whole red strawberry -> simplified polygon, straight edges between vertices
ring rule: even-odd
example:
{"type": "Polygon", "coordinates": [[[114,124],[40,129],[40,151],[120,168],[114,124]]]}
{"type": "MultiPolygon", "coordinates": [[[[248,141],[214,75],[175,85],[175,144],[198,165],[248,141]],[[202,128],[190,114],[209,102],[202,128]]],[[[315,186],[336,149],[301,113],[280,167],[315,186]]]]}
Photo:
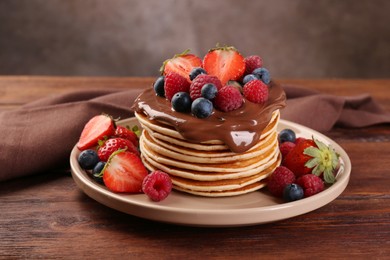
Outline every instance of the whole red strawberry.
{"type": "Polygon", "coordinates": [[[244,59],[245,63],[245,74],[250,74],[257,68],[259,68],[263,66],[263,61],[261,57],[256,55],[251,55],[253,56],[249,56],[244,59]]]}
{"type": "Polygon", "coordinates": [[[337,153],[331,147],[326,145],[318,140],[314,139],[305,139],[299,141],[295,146],[286,156],[283,161],[283,165],[290,169],[294,173],[297,178],[304,175],[313,173],[318,176],[323,176],[326,183],[335,183],[335,178],[334,173],[339,163],[339,157],[337,153]]]}
{"type": "Polygon", "coordinates": [[[135,155],[139,155],[139,152],[136,146],[130,141],[126,139],[117,137],[119,138],[112,138],[102,142],[101,146],[98,149],[98,156],[100,160],[105,162],[110,158],[111,154],[120,149],[126,149],[131,152],[137,154],[135,155]]]}
{"type": "Polygon", "coordinates": [[[194,54],[190,54],[188,49],[183,52],[184,53],[177,54],[172,58],[165,61],[164,62],[160,70],[164,76],[165,75],[166,75],[170,72],[175,72],[182,76],[183,77],[189,82],[191,81],[189,77],[190,72],[195,68],[197,67],[201,67],[202,65],[202,60],[194,54]]]}
{"type": "Polygon", "coordinates": [[[272,194],[277,197],[282,197],[284,188],[289,184],[290,184],[294,183],[296,178],[295,177],[294,173],[292,172],[287,168],[283,166],[278,166],[270,176],[267,185],[268,189],[271,193],[272,194]]]}
{"type": "Polygon", "coordinates": [[[301,186],[304,192],[304,197],[309,197],[318,193],[324,190],[324,183],[322,179],[317,176],[313,174],[309,174],[301,176],[297,179],[296,183],[300,186],[301,186]]]}
{"type": "Polygon", "coordinates": [[[134,146],[138,147],[138,136],[130,129],[126,127],[122,126],[117,126],[116,130],[115,131],[115,136],[118,137],[126,139],[130,141],[134,144],[134,146]]]}
{"type": "Polygon", "coordinates": [[[190,82],[185,79],[187,78],[185,78],[179,74],[173,71],[170,71],[165,77],[165,81],[164,85],[165,97],[170,101],[175,94],[179,92],[189,92],[190,82]]]}
{"type": "Polygon", "coordinates": [[[233,47],[229,46],[221,47],[217,46],[217,47],[210,50],[205,56],[203,60],[203,67],[209,75],[213,75],[218,77],[224,86],[229,80],[239,80],[244,75],[245,69],[245,64],[244,57],[233,47]]]}
{"type": "Polygon", "coordinates": [[[306,148],[315,146],[315,142],[311,139],[307,139],[302,141],[295,145],[295,146],[286,156],[283,161],[283,165],[289,169],[294,173],[296,177],[299,177],[303,175],[311,173],[312,169],[305,166],[305,165],[312,157],[303,153],[306,148]]]}
{"type": "Polygon", "coordinates": [[[202,75],[198,75],[192,82],[190,86],[190,96],[192,100],[194,100],[200,97],[201,97],[201,90],[204,85],[208,83],[210,83],[214,84],[217,88],[218,90],[222,88],[222,85],[220,80],[215,76],[204,74],[200,74],[202,75]]]}
{"type": "Polygon", "coordinates": [[[260,80],[251,80],[251,81],[245,84],[243,88],[243,93],[245,98],[250,101],[254,103],[263,103],[267,101],[269,96],[269,90],[267,85],[260,80]]]}
{"type": "Polygon", "coordinates": [[[242,106],[243,102],[243,98],[240,92],[236,87],[229,85],[227,85],[220,89],[217,94],[213,101],[216,108],[222,111],[226,112],[231,111],[237,109],[242,106]]]}

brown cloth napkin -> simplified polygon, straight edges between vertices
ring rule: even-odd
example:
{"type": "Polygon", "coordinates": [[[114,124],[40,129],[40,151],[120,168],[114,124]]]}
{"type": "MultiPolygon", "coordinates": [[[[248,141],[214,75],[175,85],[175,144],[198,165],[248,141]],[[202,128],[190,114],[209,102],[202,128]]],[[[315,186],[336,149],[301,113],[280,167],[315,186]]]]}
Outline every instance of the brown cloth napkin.
{"type": "MultiPolygon", "coordinates": [[[[28,104],[19,109],[0,112],[0,132],[3,136],[0,140],[0,180],[4,180],[24,176],[68,166],[70,152],[76,143],[85,124],[92,116],[103,113],[109,114],[115,118],[127,118],[133,116],[130,108],[134,100],[143,89],[135,87],[127,91],[79,91],[39,100],[28,104]]],[[[385,111],[368,95],[363,95],[352,97],[342,97],[324,94],[308,89],[292,86],[284,86],[288,98],[287,108],[282,111],[282,118],[307,126],[318,131],[325,132],[335,126],[348,127],[363,127],[383,123],[390,123],[390,113],[385,111]]]]}

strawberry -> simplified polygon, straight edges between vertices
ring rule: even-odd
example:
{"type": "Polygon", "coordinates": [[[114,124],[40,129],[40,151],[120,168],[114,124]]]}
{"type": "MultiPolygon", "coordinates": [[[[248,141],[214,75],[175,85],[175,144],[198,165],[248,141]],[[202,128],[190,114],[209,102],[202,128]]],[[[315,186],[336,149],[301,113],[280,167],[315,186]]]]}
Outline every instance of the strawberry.
{"type": "Polygon", "coordinates": [[[138,193],[142,193],[142,185],[143,179],[147,176],[148,172],[141,160],[140,157],[130,152],[122,150],[118,150],[111,155],[106,165],[103,170],[103,181],[106,187],[110,190],[114,192],[138,193]]]}
{"type": "Polygon", "coordinates": [[[217,46],[216,48],[210,50],[205,56],[203,60],[203,67],[207,72],[208,74],[213,75],[218,77],[224,86],[229,80],[239,80],[243,75],[245,71],[245,64],[244,57],[233,47],[221,47],[217,46]]]}
{"type": "Polygon", "coordinates": [[[110,158],[111,154],[120,149],[126,149],[130,152],[134,153],[139,156],[139,152],[136,146],[129,140],[123,138],[115,137],[117,138],[112,138],[105,141],[99,141],[100,145],[98,149],[98,156],[100,160],[105,162],[110,158]]]}
{"type": "Polygon", "coordinates": [[[115,131],[115,135],[116,137],[120,137],[126,139],[130,141],[134,144],[134,146],[138,147],[138,137],[136,133],[127,127],[121,126],[117,126],[117,127],[115,131]]]}
{"type": "Polygon", "coordinates": [[[190,74],[193,69],[197,67],[201,67],[202,63],[202,61],[200,58],[193,54],[189,54],[189,49],[188,49],[183,52],[184,53],[177,54],[172,58],[165,61],[160,69],[160,71],[163,75],[167,75],[170,72],[175,72],[177,73],[183,77],[189,82],[191,82],[190,78],[190,74]]]}
{"type": "Polygon", "coordinates": [[[309,174],[314,174],[318,176],[322,176],[326,183],[334,183],[335,181],[334,173],[338,165],[339,161],[339,155],[331,147],[326,145],[318,140],[314,139],[305,139],[298,142],[295,146],[286,156],[283,161],[283,165],[288,168],[294,173],[297,178],[304,175],[309,174]]]}
{"type": "Polygon", "coordinates": [[[80,136],[79,140],[77,144],[77,148],[82,151],[97,145],[99,140],[101,140],[114,134],[115,132],[115,124],[112,118],[108,116],[104,115],[97,115],[89,120],[84,127],[80,136]]]}
{"type": "Polygon", "coordinates": [[[171,101],[173,96],[177,93],[180,92],[189,92],[190,84],[184,77],[177,73],[172,71],[168,73],[165,77],[165,85],[164,83],[165,97],[170,101],[171,101]]]}

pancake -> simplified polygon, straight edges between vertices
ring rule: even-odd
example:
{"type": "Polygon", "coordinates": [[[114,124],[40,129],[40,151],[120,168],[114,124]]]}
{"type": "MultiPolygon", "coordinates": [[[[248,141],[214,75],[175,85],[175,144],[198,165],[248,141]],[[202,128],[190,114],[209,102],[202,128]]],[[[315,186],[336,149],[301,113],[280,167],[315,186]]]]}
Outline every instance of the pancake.
{"type": "Polygon", "coordinates": [[[233,153],[227,146],[222,144],[217,140],[213,140],[205,142],[197,143],[186,141],[173,127],[155,120],[149,120],[143,115],[135,113],[143,128],[143,130],[140,140],[141,159],[149,171],[161,170],[169,174],[172,180],[174,189],[196,195],[214,197],[232,196],[247,193],[262,188],[266,183],[265,179],[273,172],[276,167],[280,165],[280,152],[278,146],[278,137],[276,129],[279,119],[279,111],[275,111],[268,125],[264,129],[260,139],[252,148],[242,153],[233,153]]]}

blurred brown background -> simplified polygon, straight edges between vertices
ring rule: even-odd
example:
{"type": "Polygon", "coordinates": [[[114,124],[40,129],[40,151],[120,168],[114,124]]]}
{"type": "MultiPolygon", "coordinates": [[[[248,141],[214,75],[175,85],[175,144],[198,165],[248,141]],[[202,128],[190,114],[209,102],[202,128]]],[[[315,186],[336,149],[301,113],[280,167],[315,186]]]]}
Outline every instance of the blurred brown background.
{"type": "Polygon", "coordinates": [[[218,42],[236,46],[244,55],[261,54],[273,77],[284,78],[381,78],[390,77],[390,0],[276,0],[272,1],[200,0],[110,0],[0,0],[0,75],[91,75],[114,76],[156,76],[163,60],[188,48],[194,53],[202,56],[218,42]]]}

